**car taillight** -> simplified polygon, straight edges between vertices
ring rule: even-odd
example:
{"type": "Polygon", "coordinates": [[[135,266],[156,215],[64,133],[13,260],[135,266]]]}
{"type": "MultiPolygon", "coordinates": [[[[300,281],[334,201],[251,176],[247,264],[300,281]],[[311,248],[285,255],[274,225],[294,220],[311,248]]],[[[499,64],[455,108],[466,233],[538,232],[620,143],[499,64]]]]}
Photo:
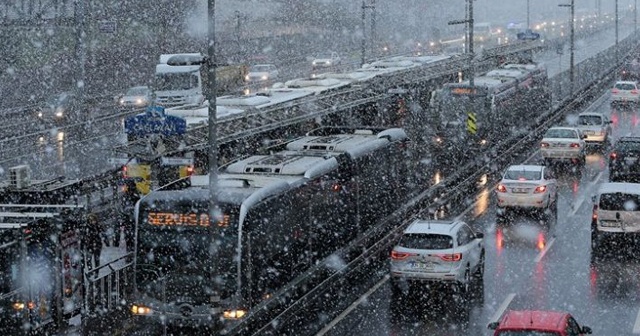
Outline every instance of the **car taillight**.
{"type": "Polygon", "coordinates": [[[541,145],[542,148],[546,148],[550,146],[548,143],[542,142],[541,145]]]}
{"type": "Polygon", "coordinates": [[[413,254],[405,252],[400,252],[393,250],[392,249],[391,255],[391,259],[394,260],[401,260],[405,259],[413,254]]]}
{"type": "Polygon", "coordinates": [[[615,94],[619,93],[619,90],[614,88],[613,90],[612,88],[612,93],[615,94]]]}
{"type": "Polygon", "coordinates": [[[580,146],[580,144],[578,143],[571,143],[569,147],[574,148],[579,148],[580,146]]]}
{"type": "Polygon", "coordinates": [[[437,256],[444,261],[452,262],[456,262],[461,260],[462,258],[462,253],[454,253],[452,254],[438,254],[437,256]]]}
{"type": "Polygon", "coordinates": [[[500,184],[499,184],[496,189],[499,192],[507,192],[507,190],[505,186],[506,185],[500,184]]]}
{"type": "Polygon", "coordinates": [[[598,211],[598,205],[596,204],[593,205],[592,219],[595,220],[598,218],[597,209],[598,211]]]}
{"type": "Polygon", "coordinates": [[[535,188],[534,193],[542,193],[546,191],[547,187],[544,185],[540,186],[539,186],[535,188]]]}
{"type": "Polygon", "coordinates": [[[632,90],[631,89],[631,94],[636,95],[638,94],[638,90],[636,89],[632,90]]]}
{"type": "Polygon", "coordinates": [[[615,159],[617,158],[617,154],[616,152],[612,152],[611,154],[610,152],[610,159],[615,159]]]}

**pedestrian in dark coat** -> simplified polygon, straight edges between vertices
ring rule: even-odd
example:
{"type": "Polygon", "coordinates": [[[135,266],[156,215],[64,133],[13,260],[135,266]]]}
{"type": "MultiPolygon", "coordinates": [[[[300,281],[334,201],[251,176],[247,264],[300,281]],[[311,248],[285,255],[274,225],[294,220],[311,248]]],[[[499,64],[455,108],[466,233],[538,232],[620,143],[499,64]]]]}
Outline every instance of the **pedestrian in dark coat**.
{"type": "Polygon", "coordinates": [[[91,213],[88,217],[87,224],[85,228],[85,234],[84,236],[86,249],[89,255],[88,265],[89,269],[96,268],[100,266],[100,258],[103,245],[104,229],[104,225],[98,220],[98,216],[94,213],[91,213]]]}
{"type": "Polygon", "coordinates": [[[139,193],[134,179],[127,179],[124,183],[120,200],[119,215],[119,219],[120,225],[124,228],[126,249],[127,252],[133,252],[135,243],[135,224],[134,211],[136,203],[141,197],[140,193],[139,193]]]}

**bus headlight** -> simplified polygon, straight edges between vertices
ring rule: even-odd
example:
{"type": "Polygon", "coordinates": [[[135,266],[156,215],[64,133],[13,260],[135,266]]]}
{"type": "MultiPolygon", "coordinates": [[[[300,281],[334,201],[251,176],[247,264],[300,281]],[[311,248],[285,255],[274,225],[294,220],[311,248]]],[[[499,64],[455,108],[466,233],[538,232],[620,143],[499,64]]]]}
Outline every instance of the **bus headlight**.
{"type": "Polygon", "coordinates": [[[229,310],[225,310],[223,313],[223,317],[226,319],[239,319],[245,316],[246,312],[245,310],[241,309],[233,309],[229,310]]]}
{"type": "Polygon", "coordinates": [[[154,311],[150,308],[145,306],[139,305],[132,305],[131,310],[131,312],[135,315],[151,315],[153,312],[154,311]]]}

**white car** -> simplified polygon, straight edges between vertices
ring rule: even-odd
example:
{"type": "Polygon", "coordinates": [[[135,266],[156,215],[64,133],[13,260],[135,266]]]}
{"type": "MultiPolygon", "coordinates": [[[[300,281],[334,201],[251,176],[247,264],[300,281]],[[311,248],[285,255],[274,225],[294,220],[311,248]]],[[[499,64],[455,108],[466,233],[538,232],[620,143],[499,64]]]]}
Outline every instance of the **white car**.
{"type": "Polygon", "coordinates": [[[128,89],[125,94],[121,96],[118,100],[119,105],[122,107],[144,107],[150,104],[152,100],[152,92],[150,88],[146,86],[136,86],[128,89]]]}
{"type": "Polygon", "coordinates": [[[312,62],[313,69],[314,68],[326,68],[338,65],[342,64],[341,63],[341,59],[337,52],[331,52],[330,53],[322,55],[316,56],[312,62]]]}
{"type": "Polygon", "coordinates": [[[585,137],[586,144],[594,144],[603,146],[607,146],[610,140],[610,136],[612,131],[611,126],[611,122],[605,114],[594,112],[584,112],[579,114],[576,127],[585,137]]]}
{"type": "Polygon", "coordinates": [[[496,189],[498,211],[498,215],[504,215],[507,209],[518,209],[543,211],[550,210],[552,215],[557,213],[557,183],[552,169],[545,166],[537,165],[513,165],[508,168],[503,175],[502,179],[496,189]]]}
{"type": "Polygon", "coordinates": [[[245,77],[246,82],[259,82],[272,80],[276,80],[279,76],[279,72],[275,65],[271,64],[258,64],[250,67],[248,73],[245,77]]]}
{"type": "Polygon", "coordinates": [[[611,94],[612,99],[611,103],[612,105],[621,104],[629,104],[627,103],[638,104],[640,101],[640,97],[637,84],[635,81],[617,81],[612,89],[611,94]]]}
{"type": "MultiPolygon", "coordinates": [[[[592,257],[600,254],[604,244],[615,239],[622,239],[640,234],[640,184],[632,183],[626,183],[610,182],[601,184],[596,195],[592,197],[593,203],[593,210],[591,228],[592,257]]],[[[617,253],[616,245],[610,245],[611,253],[617,253]]]]}
{"type": "Polygon", "coordinates": [[[416,287],[425,287],[430,284],[438,284],[453,288],[454,292],[464,295],[469,294],[474,277],[482,282],[484,271],[485,254],[483,233],[475,232],[467,223],[460,221],[422,220],[418,219],[409,225],[404,231],[399,241],[391,252],[390,265],[392,296],[394,301],[416,287]]]}
{"type": "Polygon", "coordinates": [[[585,137],[577,128],[571,127],[550,127],[541,139],[540,148],[541,156],[544,158],[546,166],[550,166],[555,161],[569,161],[581,165],[585,165],[586,155],[586,148],[585,137]]]}

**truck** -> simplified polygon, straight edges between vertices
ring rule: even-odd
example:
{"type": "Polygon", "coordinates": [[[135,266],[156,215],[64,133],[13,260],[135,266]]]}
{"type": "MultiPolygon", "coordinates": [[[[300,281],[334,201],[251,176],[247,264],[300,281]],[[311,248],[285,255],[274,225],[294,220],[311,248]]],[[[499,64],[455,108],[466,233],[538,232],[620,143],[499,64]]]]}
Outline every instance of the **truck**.
{"type": "MultiPolygon", "coordinates": [[[[164,54],[160,55],[159,62],[156,66],[153,89],[155,97],[155,104],[162,106],[178,106],[188,104],[202,104],[205,100],[203,88],[203,82],[201,65],[186,65],[176,66],[167,64],[170,59],[175,56],[192,57],[204,57],[199,53],[187,53],[183,54],[164,54]]],[[[216,95],[231,93],[243,86],[245,77],[248,73],[248,68],[246,64],[218,64],[216,68],[216,82],[217,88],[216,95]]]]}

